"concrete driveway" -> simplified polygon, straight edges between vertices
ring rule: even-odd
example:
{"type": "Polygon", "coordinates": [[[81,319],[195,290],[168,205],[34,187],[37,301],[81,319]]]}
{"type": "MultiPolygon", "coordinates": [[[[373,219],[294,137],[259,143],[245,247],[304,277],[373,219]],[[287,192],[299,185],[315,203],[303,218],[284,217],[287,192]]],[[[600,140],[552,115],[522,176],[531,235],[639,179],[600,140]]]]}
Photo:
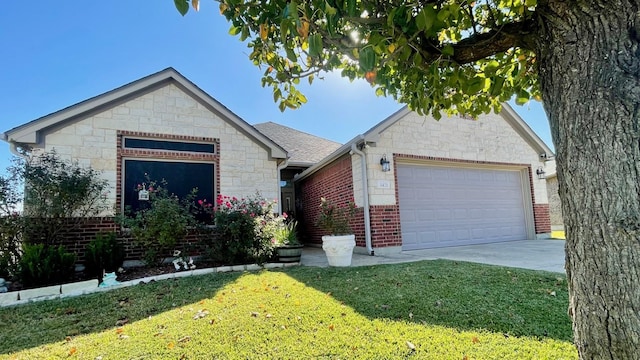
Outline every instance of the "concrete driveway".
{"type": "MultiPolygon", "coordinates": [[[[424,260],[445,259],[480,263],[536,270],[543,270],[553,272],[564,273],[565,255],[564,248],[565,240],[524,240],[498,243],[441,248],[422,250],[404,251],[398,254],[372,256],[361,254],[353,254],[352,266],[359,266],[400,263],[424,260]]],[[[305,247],[302,255],[301,264],[307,266],[315,266],[324,267],[329,266],[322,248],[305,247]]]]}

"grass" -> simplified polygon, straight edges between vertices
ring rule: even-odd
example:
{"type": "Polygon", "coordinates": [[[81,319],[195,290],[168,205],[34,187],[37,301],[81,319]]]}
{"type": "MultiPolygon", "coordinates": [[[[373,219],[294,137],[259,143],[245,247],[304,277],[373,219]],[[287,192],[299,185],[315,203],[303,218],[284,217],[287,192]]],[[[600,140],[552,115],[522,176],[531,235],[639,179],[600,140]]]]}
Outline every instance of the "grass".
{"type": "Polygon", "coordinates": [[[572,344],[571,325],[566,312],[568,297],[564,275],[441,260],[401,264],[348,268],[291,268],[287,270],[215,274],[164,281],[75,298],[0,309],[0,359],[76,358],[81,359],[213,359],[288,359],[311,358],[352,359],[383,359],[413,357],[423,359],[577,359],[577,354],[572,344]]]}

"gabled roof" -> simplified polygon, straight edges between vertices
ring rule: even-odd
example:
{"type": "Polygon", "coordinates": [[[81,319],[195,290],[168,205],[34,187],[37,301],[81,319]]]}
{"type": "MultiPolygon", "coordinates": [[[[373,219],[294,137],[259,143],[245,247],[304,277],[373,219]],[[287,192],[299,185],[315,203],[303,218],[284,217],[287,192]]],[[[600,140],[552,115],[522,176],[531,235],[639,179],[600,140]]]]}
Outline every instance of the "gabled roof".
{"type": "Polygon", "coordinates": [[[342,144],[297,130],[292,128],[272,122],[266,122],[253,125],[256,129],[274,141],[286,150],[289,155],[289,166],[301,166],[308,167],[315,164],[339,148],[342,144]]]}
{"type": "MultiPolygon", "coordinates": [[[[350,152],[353,144],[374,143],[379,140],[380,134],[413,111],[405,106],[373,127],[363,134],[357,136],[342,146],[318,163],[301,173],[296,179],[301,180],[311,175],[345,154],[350,152]]],[[[502,109],[500,113],[508,124],[535,150],[540,154],[545,154],[546,157],[553,157],[553,152],[512,108],[508,103],[502,103],[502,109]]]]}
{"type": "Polygon", "coordinates": [[[41,141],[42,134],[53,128],[56,128],[70,122],[77,121],[153,91],[169,84],[173,84],[243,133],[251,138],[266,149],[269,153],[271,158],[279,158],[283,159],[287,157],[286,150],[261,133],[193,83],[173,68],[169,67],[163,70],[102,94],[16,127],[3,133],[2,140],[12,142],[35,145],[41,141]]]}

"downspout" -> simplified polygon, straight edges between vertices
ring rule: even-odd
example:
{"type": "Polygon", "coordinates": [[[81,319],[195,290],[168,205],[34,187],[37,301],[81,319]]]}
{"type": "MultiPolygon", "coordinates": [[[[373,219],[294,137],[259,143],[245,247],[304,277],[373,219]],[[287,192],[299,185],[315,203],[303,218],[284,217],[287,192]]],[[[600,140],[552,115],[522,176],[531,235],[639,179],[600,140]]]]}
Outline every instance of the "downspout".
{"type": "MultiPolygon", "coordinates": [[[[370,212],[369,205],[368,181],[366,160],[364,152],[360,151],[357,147],[355,141],[351,146],[351,154],[356,154],[360,156],[361,162],[361,166],[363,189],[363,195],[364,201],[363,205],[364,211],[365,239],[366,248],[368,253],[372,256],[374,256],[374,251],[372,247],[371,234],[370,212]]],[[[361,134],[359,138],[364,139],[361,134]]]]}
{"type": "Polygon", "coordinates": [[[282,201],[281,180],[281,171],[288,166],[288,158],[286,158],[282,163],[277,166],[277,180],[278,188],[277,192],[278,212],[280,214],[282,214],[282,201]]]}

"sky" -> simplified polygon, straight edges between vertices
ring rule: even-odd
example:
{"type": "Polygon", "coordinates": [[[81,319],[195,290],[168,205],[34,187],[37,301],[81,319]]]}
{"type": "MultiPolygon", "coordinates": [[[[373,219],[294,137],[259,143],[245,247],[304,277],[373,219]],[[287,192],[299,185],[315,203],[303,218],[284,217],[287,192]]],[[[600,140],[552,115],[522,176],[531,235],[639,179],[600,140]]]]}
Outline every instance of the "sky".
{"type": "MultiPolygon", "coordinates": [[[[6,1],[0,11],[0,133],[169,67],[174,68],[214,98],[250,124],[271,121],[338,142],[344,143],[388,117],[403,106],[392,99],[375,96],[374,91],[364,80],[350,82],[336,74],[327,74],[324,81],[314,81],[312,86],[299,86],[309,101],[300,110],[280,112],[269,88],[262,88],[260,80],[263,72],[248,59],[249,49],[236,37],[228,34],[229,25],[219,13],[217,1],[201,1],[200,12],[190,11],[184,18],[177,12],[171,0],[52,1],[48,0],[35,0],[30,2],[6,1]]],[[[534,101],[522,106],[512,106],[546,144],[553,149],[547,118],[540,103],[534,101]]],[[[10,163],[11,154],[8,143],[0,142],[0,174],[10,163]]]]}

